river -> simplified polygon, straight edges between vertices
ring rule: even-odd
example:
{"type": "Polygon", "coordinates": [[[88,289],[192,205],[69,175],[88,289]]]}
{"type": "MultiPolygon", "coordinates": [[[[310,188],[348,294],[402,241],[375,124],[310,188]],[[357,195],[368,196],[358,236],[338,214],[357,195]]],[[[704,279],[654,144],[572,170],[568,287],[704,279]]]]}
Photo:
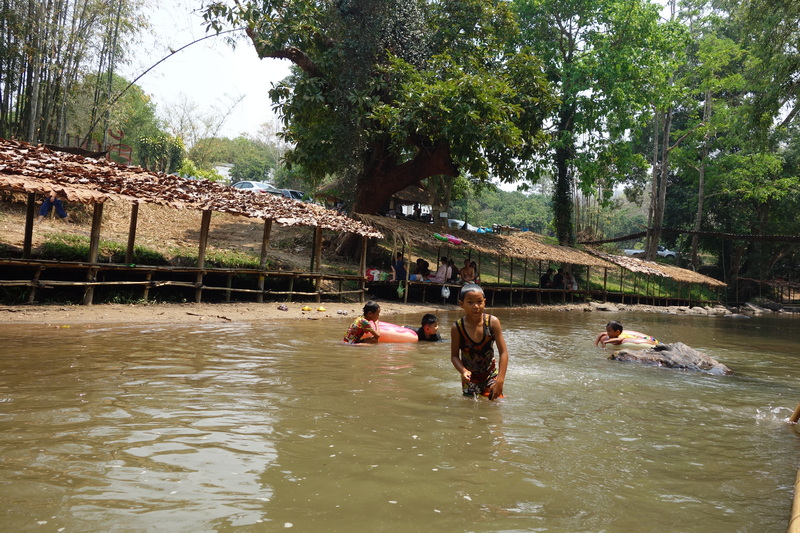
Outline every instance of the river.
{"type": "MultiPolygon", "coordinates": [[[[187,325],[72,326],[68,328],[7,324],[0,327],[0,523],[5,531],[215,531],[390,532],[409,531],[679,533],[786,532],[800,452],[800,432],[785,422],[800,399],[800,360],[793,336],[799,317],[785,316],[746,319],[626,313],[614,314],[534,310],[498,310],[511,355],[504,399],[498,402],[462,398],[458,376],[449,360],[449,342],[348,347],[339,342],[352,317],[318,320],[187,325]],[[592,340],[611,318],[668,342],[681,341],[718,359],[737,373],[727,377],[609,361],[592,340]]],[[[420,316],[391,317],[391,323],[418,324],[420,316]]],[[[446,337],[456,312],[440,315],[446,337]]]]}

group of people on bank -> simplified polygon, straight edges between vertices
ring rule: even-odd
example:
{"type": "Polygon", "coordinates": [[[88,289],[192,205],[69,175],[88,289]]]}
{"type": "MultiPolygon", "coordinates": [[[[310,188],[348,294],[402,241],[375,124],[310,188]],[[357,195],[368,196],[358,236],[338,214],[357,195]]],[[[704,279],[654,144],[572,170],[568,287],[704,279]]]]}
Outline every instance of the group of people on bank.
{"type": "Polygon", "coordinates": [[[391,264],[392,274],[392,281],[406,280],[415,281],[429,281],[433,283],[448,283],[457,284],[480,283],[476,262],[468,258],[464,260],[464,265],[459,269],[452,258],[441,257],[437,269],[433,272],[428,261],[422,258],[416,260],[413,273],[407,272],[402,252],[397,252],[391,264]]]}
{"type": "Polygon", "coordinates": [[[555,272],[553,268],[548,268],[546,272],[540,277],[540,288],[567,290],[578,290],[577,282],[573,275],[568,271],[563,268],[559,268],[555,272]]]}
{"type": "MultiPolygon", "coordinates": [[[[429,281],[435,283],[467,284],[471,283],[480,284],[477,263],[466,257],[463,267],[458,268],[452,258],[441,257],[439,266],[434,273],[431,269],[429,262],[421,257],[416,260],[413,273],[407,272],[402,252],[397,252],[391,263],[392,276],[391,281],[399,281],[407,279],[411,281],[429,281]]],[[[539,286],[544,289],[579,290],[575,277],[567,270],[563,268],[554,269],[549,267],[546,272],[541,276],[539,286]]]]}

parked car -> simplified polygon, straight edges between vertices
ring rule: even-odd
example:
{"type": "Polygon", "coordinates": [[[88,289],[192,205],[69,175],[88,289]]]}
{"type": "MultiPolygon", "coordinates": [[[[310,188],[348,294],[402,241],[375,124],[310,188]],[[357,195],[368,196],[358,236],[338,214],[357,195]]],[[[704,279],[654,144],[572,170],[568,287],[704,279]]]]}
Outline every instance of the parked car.
{"type": "MultiPolygon", "coordinates": [[[[678,252],[672,251],[667,249],[663,246],[658,246],[657,253],[658,256],[666,258],[671,258],[676,259],[678,255],[678,252]]],[[[639,249],[624,249],[623,251],[624,255],[633,256],[644,255],[645,250],[639,249]]]]}
{"type": "Polygon", "coordinates": [[[305,197],[304,193],[300,191],[289,189],[280,189],[280,191],[284,197],[300,201],[303,201],[305,197]]]}
{"type": "Polygon", "coordinates": [[[283,195],[281,190],[268,183],[255,181],[239,181],[231,186],[234,188],[245,191],[267,193],[279,196],[283,195]]]}
{"type": "Polygon", "coordinates": [[[478,229],[477,227],[465,222],[464,220],[454,219],[448,219],[448,227],[456,229],[465,229],[469,231],[477,231],[478,229]],[[466,228],[465,226],[466,223],[466,228]]]}

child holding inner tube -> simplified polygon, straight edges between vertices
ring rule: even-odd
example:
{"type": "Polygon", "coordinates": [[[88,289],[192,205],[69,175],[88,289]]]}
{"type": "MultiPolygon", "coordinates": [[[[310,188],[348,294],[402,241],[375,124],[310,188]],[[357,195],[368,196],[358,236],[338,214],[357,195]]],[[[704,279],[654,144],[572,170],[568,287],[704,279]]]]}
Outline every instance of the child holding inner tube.
{"type": "Polygon", "coordinates": [[[381,308],[378,303],[371,300],[364,305],[363,311],[363,315],[356,318],[349,327],[342,341],[350,344],[363,343],[377,343],[380,336],[380,332],[379,317],[381,308]],[[371,333],[370,338],[362,339],[367,333],[371,333]]]}
{"type": "Polygon", "coordinates": [[[467,284],[462,287],[459,296],[459,304],[465,314],[462,318],[454,323],[451,329],[451,363],[461,375],[462,391],[465,396],[475,396],[479,394],[486,396],[491,400],[503,397],[503,387],[508,361],[508,351],[503,335],[500,321],[497,317],[484,313],[486,300],[483,290],[478,284],[467,284]],[[494,343],[497,344],[499,355],[499,365],[494,356],[494,343]]]}

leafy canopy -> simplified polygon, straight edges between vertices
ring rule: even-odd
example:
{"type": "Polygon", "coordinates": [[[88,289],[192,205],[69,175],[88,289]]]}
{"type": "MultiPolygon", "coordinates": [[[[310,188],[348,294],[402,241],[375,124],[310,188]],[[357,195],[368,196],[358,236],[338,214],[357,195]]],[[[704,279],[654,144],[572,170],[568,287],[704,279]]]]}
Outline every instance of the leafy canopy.
{"type": "Polygon", "coordinates": [[[484,181],[491,175],[507,181],[517,180],[530,168],[545,141],[540,125],[555,103],[546,83],[540,62],[529,52],[516,46],[517,26],[508,2],[477,0],[356,0],[332,2],[308,0],[278,1],[264,0],[234,4],[214,3],[205,10],[210,26],[218,30],[230,25],[245,27],[260,56],[290,59],[296,67],[290,77],[273,87],[270,95],[284,122],[284,138],[296,148],[286,156],[289,164],[298,164],[318,178],[331,173],[362,182],[384,175],[421,155],[441,150],[447,157],[414,176],[406,176],[395,184],[400,188],[427,175],[465,173],[484,181]]]}

